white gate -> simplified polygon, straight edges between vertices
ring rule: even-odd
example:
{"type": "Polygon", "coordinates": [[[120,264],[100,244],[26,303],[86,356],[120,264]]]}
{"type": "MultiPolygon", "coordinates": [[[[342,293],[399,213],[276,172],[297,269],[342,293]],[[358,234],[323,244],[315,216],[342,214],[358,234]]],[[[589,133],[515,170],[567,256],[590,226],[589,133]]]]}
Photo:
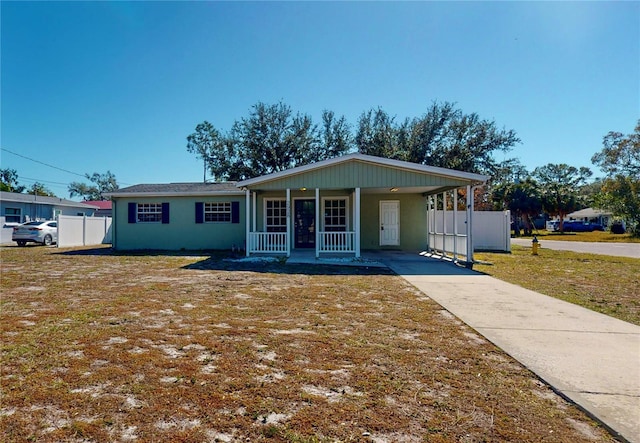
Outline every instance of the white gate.
{"type": "MultiPolygon", "coordinates": [[[[509,252],[511,250],[510,243],[510,211],[473,211],[472,216],[473,221],[472,230],[472,236],[473,250],[481,250],[509,252]]],[[[455,221],[458,229],[454,229],[454,211],[444,211],[431,209],[429,213],[429,248],[441,251],[452,251],[456,250],[463,255],[466,245],[466,235],[462,234],[466,232],[467,216],[466,212],[458,212],[455,221]],[[454,242],[458,243],[456,248],[452,247],[454,242]]]]}
{"type": "Polygon", "coordinates": [[[78,216],[58,215],[57,219],[58,223],[58,236],[57,247],[83,246],[105,244],[110,244],[112,240],[111,229],[112,221],[112,217],[94,217],[78,216]]]}

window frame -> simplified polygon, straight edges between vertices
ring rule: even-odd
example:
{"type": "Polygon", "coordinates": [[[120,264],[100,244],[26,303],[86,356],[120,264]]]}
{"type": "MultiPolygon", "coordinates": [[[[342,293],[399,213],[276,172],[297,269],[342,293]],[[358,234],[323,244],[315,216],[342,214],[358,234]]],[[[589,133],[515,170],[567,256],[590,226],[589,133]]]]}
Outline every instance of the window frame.
{"type": "Polygon", "coordinates": [[[136,205],[136,223],[155,224],[161,224],[163,220],[163,203],[141,203],[137,202],[136,205]],[[141,219],[141,216],[145,216],[154,215],[157,220],[145,220],[141,219]],[[151,209],[151,205],[155,206],[156,211],[140,211],[141,207],[151,209]]]}
{"type": "Polygon", "coordinates": [[[228,223],[232,223],[232,201],[225,201],[223,202],[203,202],[203,223],[228,223]],[[224,215],[224,219],[220,220],[209,220],[207,216],[212,216],[215,215],[224,215]],[[222,205],[226,208],[223,210],[213,210],[212,207],[215,206],[219,206],[222,205]],[[207,209],[208,205],[210,209],[207,209]]]}
{"type": "Polygon", "coordinates": [[[4,215],[5,219],[5,223],[21,223],[22,219],[22,208],[6,207],[5,208],[4,215]],[[7,212],[10,210],[17,211],[13,213],[11,213],[7,212]],[[17,216],[17,220],[12,220],[16,218],[17,216]],[[10,221],[9,218],[13,218],[10,221]]]}
{"type": "Polygon", "coordinates": [[[264,208],[263,213],[263,224],[265,232],[286,232],[287,226],[287,200],[284,198],[279,198],[276,197],[272,198],[264,198],[263,201],[264,208]],[[276,208],[268,208],[269,204],[274,202],[280,202],[283,206],[276,208]],[[280,220],[284,224],[269,224],[269,219],[274,219],[276,218],[280,220]],[[269,209],[277,209],[281,212],[277,215],[269,215],[269,209]],[[279,229],[273,229],[274,227],[279,229]]]}
{"type": "MultiPolygon", "coordinates": [[[[330,196],[322,198],[322,228],[323,232],[349,232],[349,225],[350,221],[349,216],[349,197],[345,196],[330,196]],[[327,218],[343,217],[340,214],[336,215],[335,214],[327,215],[327,201],[344,201],[344,225],[340,224],[327,224],[327,218]],[[344,228],[342,229],[334,229],[336,228],[344,228]]],[[[331,209],[340,209],[339,207],[337,208],[328,208],[331,209]]]]}

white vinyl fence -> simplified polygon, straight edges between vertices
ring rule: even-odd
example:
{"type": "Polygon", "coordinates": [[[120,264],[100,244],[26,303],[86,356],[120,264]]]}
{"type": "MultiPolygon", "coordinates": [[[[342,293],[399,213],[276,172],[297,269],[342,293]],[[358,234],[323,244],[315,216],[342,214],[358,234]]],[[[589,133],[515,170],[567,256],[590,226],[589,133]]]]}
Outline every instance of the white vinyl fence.
{"type": "MultiPolygon", "coordinates": [[[[473,221],[472,232],[473,249],[476,251],[481,250],[511,252],[510,235],[510,211],[473,211],[472,216],[473,221]]],[[[441,234],[432,238],[440,241],[453,242],[454,232],[453,222],[454,218],[453,211],[446,211],[444,215],[442,210],[429,210],[431,232],[435,223],[435,233],[441,234]]],[[[466,236],[462,235],[466,233],[466,212],[459,211],[456,217],[457,230],[458,236],[457,241],[461,243],[466,242],[466,236]]],[[[442,251],[442,246],[437,241],[429,247],[442,251]]],[[[444,250],[452,251],[454,246],[450,246],[444,250]]]]}
{"type": "Polygon", "coordinates": [[[57,246],[62,247],[81,246],[107,244],[111,244],[111,227],[112,221],[111,217],[95,217],[77,216],[59,215],[57,219],[58,221],[58,237],[57,246]]]}

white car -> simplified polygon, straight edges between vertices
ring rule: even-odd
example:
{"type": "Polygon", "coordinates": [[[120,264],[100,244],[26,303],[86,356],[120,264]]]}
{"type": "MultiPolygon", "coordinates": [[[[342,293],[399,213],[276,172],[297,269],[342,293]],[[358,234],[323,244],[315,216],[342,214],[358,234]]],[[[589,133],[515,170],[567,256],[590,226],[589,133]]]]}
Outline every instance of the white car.
{"type": "Polygon", "coordinates": [[[27,242],[41,243],[42,244],[48,246],[57,241],[57,221],[31,221],[13,228],[12,241],[17,242],[18,246],[25,246],[27,242]]]}

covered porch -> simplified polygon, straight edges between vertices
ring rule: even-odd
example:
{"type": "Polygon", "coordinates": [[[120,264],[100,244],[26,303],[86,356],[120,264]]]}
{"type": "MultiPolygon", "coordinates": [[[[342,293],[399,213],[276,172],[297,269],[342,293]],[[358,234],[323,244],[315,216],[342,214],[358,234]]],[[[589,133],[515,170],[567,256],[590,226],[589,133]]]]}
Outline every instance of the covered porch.
{"type": "MultiPolygon", "coordinates": [[[[485,180],[484,176],[357,154],[353,154],[240,182],[238,186],[245,192],[246,234],[246,254],[270,254],[291,256],[292,251],[304,251],[317,259],[336,255],[361,259],[363,250],[427,250],[450,251],[456,256],[465,256],[468,262],[472,259],[470,222],[464,232],[438,232],[438,222],[430,217],[431,210],[438,206],[447,207],[447,192],[465,188],[467,213],[473,206],[472,186],[485,180]]],[[[452,211],[455,215],[458,211],[457,192],[453,192],[455,200],[452,211]]]]}

